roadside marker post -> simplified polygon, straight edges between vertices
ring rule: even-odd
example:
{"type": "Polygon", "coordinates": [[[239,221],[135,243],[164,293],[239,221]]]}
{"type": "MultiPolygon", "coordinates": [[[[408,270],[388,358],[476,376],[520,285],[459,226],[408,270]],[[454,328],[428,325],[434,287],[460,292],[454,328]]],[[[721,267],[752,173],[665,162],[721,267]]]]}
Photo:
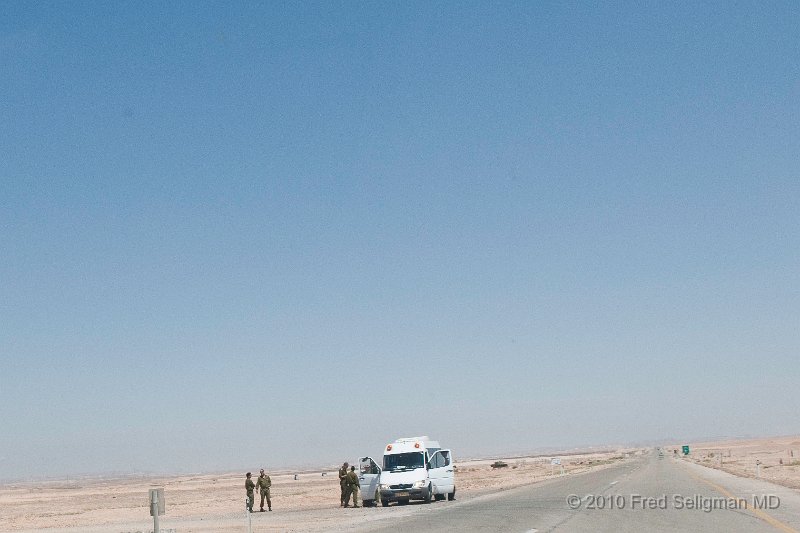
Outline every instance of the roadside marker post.
{"type": "Polygon", "coordinates": [[[150,489],[149,493],[150,513],[153,518],[154,526],[153,533],[160,533],[159,516],[165,514],[165,505],[164,488],[157,488],[155,489],[150,489]]]}
{"type": "Polygon", "coordinates": [[[247,533],[252,533],[251,514],[249,505],[250,505],[249,497],[245,499],[246,515],[247,533]]]}

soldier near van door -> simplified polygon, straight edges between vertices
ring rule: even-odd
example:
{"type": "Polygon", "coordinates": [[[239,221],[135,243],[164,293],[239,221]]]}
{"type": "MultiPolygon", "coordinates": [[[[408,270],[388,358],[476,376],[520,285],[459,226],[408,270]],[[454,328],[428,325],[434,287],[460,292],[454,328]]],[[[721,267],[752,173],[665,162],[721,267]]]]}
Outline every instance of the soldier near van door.
{"type": "Polygon", "coordinates": [[[356,474],[354,465],[346,475],[347,492],[346,493],[344,508],[349,506],[350,497],[352,494],[353,500],[353,508],[359,508],[359,492],[360,488],[358,475],[356,474]]]}
{"type": "Polygon", "coordinates": [[[260,512],[264,512],[265,498],[270,512],[271,510],[271,502],[270,493],[271,481],[270,476],[266,475],[264,469],[261,469],[259,477],[256,482],[256,486],[259,490],[261,499],[260,500],[260,512]]]}
{"type": "Polygon", "coordinates": [[[253,513],[255,483],[252,481],[250,472],[247,472],[246,475],[245,487],[247,496],[247,506],[248,512],[253,513]]]}
{"type": "Polygon", "coordinates": [[[348,470],[349,464],[346,462],[344,462],[338,473],[340,484],[341,493],[340,498],[340,507],[344,507],[347,488],[346,482],[346,478],[348,470]]]}

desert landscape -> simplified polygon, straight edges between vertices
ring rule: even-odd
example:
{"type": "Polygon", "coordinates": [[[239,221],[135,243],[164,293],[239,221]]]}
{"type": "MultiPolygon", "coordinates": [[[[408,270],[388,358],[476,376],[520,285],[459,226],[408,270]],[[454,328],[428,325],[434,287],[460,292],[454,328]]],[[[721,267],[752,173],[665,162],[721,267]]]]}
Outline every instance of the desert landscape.
{"type": "MultiPolygon", "coordinates": [[[[148,488],[159,487],[165,488],[166,514],[160,519],[161,530],[181,532],[242,531],[245,523],[243,473],[174,476],[170,477],[136,477],[8,483],[0,486],[0,531],[101,532],[127,533],[153,531],[147,503],[148,488]]],[[[303,472],[271,472],[273,512],[255,513],[251,516],[253,531],[320,531],[346,528],[369,529],[370,524],[396,516],[425,511],[426,506],[420,503],[382,508],[340,509],[337,469],[332,465],[329,469],[303,472]]],[[[547,480],[562,475],[560,468],[551,464],[551,455],[535,457],[495,458],[463,461],[456,464],[457,502],[437,502],[431,505],[453,505],[465,500],[547,480]],[[501,468],[491,468],[494,460],[503,460],[508,466],[501,468]]],[[[632,449],[622,449],[561,454],[564,476],[619,463],[627,456],[642,452],[632,449]]]]}
{"type": "MultiPolygon", "coordinates": [[[[690,443],[691,453],[685,459],[705,466],[722,470],[741,477],[758,478],[790,488],[800,489],[800,435],[789,436],[690,443]]],[[[668,448],[672,450],[677,449],[680,456],[680,445],[675,445],[668,448]]]]}
{"type": "MultiPolygon", "coordinates": [[[[0,531],[66,533],[87,532],[143,533],[153,531],[147,503],[148,488],[165,488],[166,512],[159,525],[164,532],[222,532],[245,531],[246,517],[244,507],[243,472],[230,473],[169,476],[130,476],[126,477],[14,482],[0,484],[0,531]]],[[[426,512],[437,507],[495,497],[504,491],[557,478],[610,467],[638,455],[651,453],[649,449],[623,448],[569,452],[544,456],[496,457],[466,460],[456,463],[457,502],[416,503],[386,508],[341,509],[338,502],[339,490],[335,465],[316,470],[271,472],[273,512],[254,513],[250,516],[253,532],[280,531],[324,531],[348,529],[366,531],[386,524],[388,520],[426,512]],[[550,463],[552,457],[560,457],[563,469],[550,463]],[[505,466],[493,469],[494,461],[502,461],[505,466]]],[[[777,437],[690,443],[691,455],[681,456],[680,444],[663,447],[669,456],[676,452],[679,458],[743,477],[757,478],[795,489],[800,488],[800,436],[777,437]]],[[[257,473],[258,464],[251,469],[257,473]]]]}

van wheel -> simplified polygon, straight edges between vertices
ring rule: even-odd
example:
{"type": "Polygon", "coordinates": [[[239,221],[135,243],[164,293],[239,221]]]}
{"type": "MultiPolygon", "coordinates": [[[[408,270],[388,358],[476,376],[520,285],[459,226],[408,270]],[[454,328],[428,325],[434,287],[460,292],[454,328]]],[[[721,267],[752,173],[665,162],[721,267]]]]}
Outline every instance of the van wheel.
{"type": "Polygon", "coordinates": [[[432,487],[429,483],[428,488],[428,489],[425,495],[424,500],[425,503],[430,503],[432,498],[432,487]]]}
{"type": "Polygon", "coordinates": [[[456,490],[455,487],[454,487],[452,492],[447,495],[448,501],[454,501],[455,499],[455,494],[456,490]]]}
{"type": "Polygon", "coordinates": [[[388,507],[390,503],[388,499],[382,499],[381,501],[381,505],[384,507],[388,507]]]}

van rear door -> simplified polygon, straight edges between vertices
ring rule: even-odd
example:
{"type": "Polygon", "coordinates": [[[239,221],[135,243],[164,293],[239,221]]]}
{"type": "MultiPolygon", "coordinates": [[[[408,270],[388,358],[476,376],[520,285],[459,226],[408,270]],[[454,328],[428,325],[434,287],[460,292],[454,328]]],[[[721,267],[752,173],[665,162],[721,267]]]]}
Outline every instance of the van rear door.
{"type": "Polygon", "coordinates": [[[433,494],[442,494],[446,493],[446,487],[445,470],[444,465],[445,461],[440,452],[436,452],[431,457],[428,463],[428,476],[432,486],[433,494]]]}
{"type": "Polygon", "coordinates": [[[359,481],[361,493],[361,497],[365,505],[373,504],[377,504],[379,499],[379,488],[381,468],[371,457],[364,457],[360,459],[359,472],[359,481]]]}
{"type": "Polygon", "coordinates": [[[442,494],[453,492],[455,484],[454,475],[454,468],[451,451],[448,449],[443,449],[438,452],[439,459],[437,463],[439,465],[438,479],[439,477],[439,493],[442,494]]]}

